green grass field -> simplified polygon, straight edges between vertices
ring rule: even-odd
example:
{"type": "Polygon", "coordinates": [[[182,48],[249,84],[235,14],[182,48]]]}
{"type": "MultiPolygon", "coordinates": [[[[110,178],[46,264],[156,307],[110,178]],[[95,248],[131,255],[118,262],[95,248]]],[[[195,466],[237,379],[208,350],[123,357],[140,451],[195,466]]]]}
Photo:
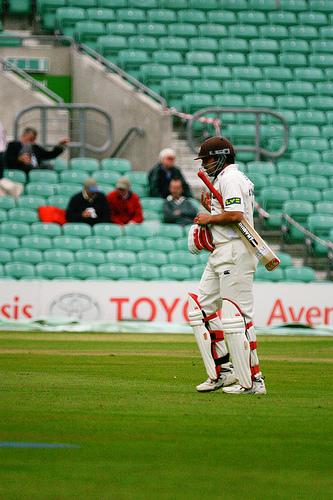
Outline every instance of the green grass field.
{"type": "Polygon", "coordinates": [[[1,378],[1,441],[20,442],[66,443],[80,446],[72,449],[0,448],[0,499],[211,499],[328,499],[333,497],[333,338],[260,337],[259,351],[269,393],[265,396],[230,396],[219,391],[209,394],[197,394],[194,386],[205,379],[205,374],[192,335],[143,335],[12,333],[0,332],[1,378]]]}

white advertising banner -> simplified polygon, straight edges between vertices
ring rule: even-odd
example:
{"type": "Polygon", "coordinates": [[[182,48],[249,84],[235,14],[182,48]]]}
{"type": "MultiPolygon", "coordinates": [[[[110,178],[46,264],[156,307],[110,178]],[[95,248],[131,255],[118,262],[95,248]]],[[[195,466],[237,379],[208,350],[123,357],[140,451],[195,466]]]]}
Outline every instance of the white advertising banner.
{"type": "MultiPolygon", "coordinates": [[[[163,281],[148,282],[130,281],[21,281],[2,280],[0,284],[0,320],[18,320],[37,319],[42,317],[71,318],[90,322],[96,320],[112,321],[127,320],[145,320],[162,322],[181,323],[187,322],[187,291],[197,292],[198,283],[163,281]]],[[[333,283],[304,284],[300,283],[254,283],[255,309],[255,324],[261,327],[297,322],[313,325],[333,325],[333,283]]]]}

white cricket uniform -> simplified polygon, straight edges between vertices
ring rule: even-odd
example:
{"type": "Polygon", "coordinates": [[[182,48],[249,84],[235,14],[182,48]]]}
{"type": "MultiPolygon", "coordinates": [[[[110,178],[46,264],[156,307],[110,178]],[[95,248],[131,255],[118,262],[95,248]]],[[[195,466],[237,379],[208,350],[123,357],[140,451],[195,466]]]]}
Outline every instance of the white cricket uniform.
{"type": "MultiPolygon", "coordinates": [[[[212,224],[210,227],[216,249],[210,254],[207,265],[200,282],[199,299],[201,306],[207,314],[211,314],[221,308],[222,298],[227,298],[237,303],[242,311],[247,323],[252,322],[253,314],[253,275],[256,269],[257,259],[248,249],[237,232],[229,225],[212,224]]],[[[238,168],[236,164],[231,164],[224,168],[214,181],[214,187],[221,193],[224,203],[224,210],[213,196],[211,202],[211,215],[220,214],[223,210],[243,212],[246,219],[253,225],[253,209],[254,205],[253,184],[238,168]]]]}

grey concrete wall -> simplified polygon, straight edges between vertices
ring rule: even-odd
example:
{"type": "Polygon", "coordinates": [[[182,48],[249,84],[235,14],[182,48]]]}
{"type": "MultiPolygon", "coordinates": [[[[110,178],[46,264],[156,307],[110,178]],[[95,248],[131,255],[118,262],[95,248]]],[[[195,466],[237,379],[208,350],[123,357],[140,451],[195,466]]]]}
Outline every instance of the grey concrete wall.
{"type": "Polygon", "coordinates": [[[70,48],[66,47],[47,45],[37,45],[32,43],[32,44],[21,47],[0,47],[0,56],[5,58],[10,57],[21,58],[48,58],[49,60],[50,74],[55,75],[71,75],[71,65],[70,48]]]}
{"type": "MultiPolygon", "coordinates": [[[[133,87],[117,76],[106,72],[102,65],[72,48],[71,50],[72,60],[73,102],[99,105],[110,114],[113,120],[114,142],[113,149],[131,126],[137,126],[144,129],[146,135],[142,138],[136,136],[123,151],[120,156],[129,159],[136,170],[148,170],[156,163],[159,151],[163,148],[171,145],[171,139],[172,125],[170,116],[163,111],[162,107],[151,99],[135,91],[133,87]]],[[[94,138],[94,129],[89,131],[91,142],[94,138]]]]}
{"type": "MultiPolygon", "coordinates": [[[[35,105],[54,105],[54,102],[42,93],[32,90],[30,85],[14,74],[0,69],[0,105],[1,109],[0,120],[3,124],[7,132],[8,139],[13,139],[13,126],[16,115],[24,108],[35,105]]],[[[68,136],[68,115],[66,111],[54,110],[51,116],[52,122],[48,136],[50,144],[56,144],[62,138],[68,136]]],[[[26,126],[33,126],[40,132],[39,114],[35,110],[28,113],[21,122],[21,129],[26,126]]]]}

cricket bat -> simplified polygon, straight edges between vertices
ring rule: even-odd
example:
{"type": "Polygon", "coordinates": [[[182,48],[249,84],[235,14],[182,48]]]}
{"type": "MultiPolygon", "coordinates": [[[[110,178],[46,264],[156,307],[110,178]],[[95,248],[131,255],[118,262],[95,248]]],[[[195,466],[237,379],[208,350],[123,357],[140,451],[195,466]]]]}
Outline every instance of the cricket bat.
{"type": "MultiPolygon", "coordinates": [[[[261,237],[249,222],[244,217],[241,221],[233,225],[234,229],[239,233],[242,239],[268,271],[273,271],[280,264],[280,260],[269,246],[261,237]]],[[[223,198],[206,175],[201,170],[197,174],[220,204],[223,209],[224,207],[223,198]]]]}

